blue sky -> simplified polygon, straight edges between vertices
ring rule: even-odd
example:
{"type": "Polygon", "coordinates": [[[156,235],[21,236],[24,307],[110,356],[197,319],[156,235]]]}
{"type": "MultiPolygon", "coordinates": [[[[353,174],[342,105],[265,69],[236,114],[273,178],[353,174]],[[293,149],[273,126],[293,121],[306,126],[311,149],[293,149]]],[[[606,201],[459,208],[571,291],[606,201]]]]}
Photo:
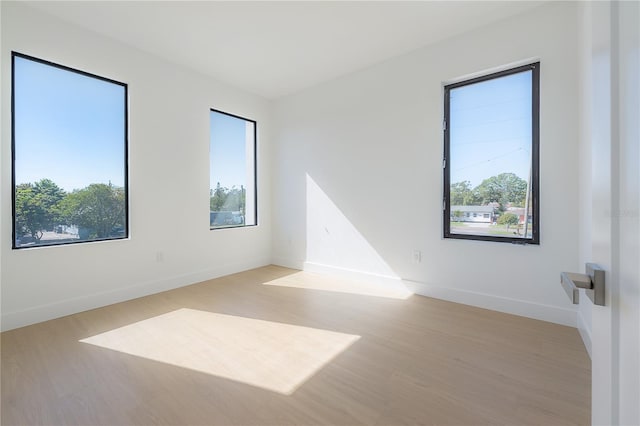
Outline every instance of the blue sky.
{"type": "Polygon", "coordinates": [[[478,185],[486,178],[506,172],[514,173],[523,179],[528,181],[531,162],[531,72],[523,72],[504,77],[457,88],[450,90],[450,181],[454,183],[466,180],[471,182],[472,188],[478,185]]]}
{"type": "Polygon", "coordinates": [[[51,179],[66,191],[83,188],[93,183],[111,183],[118,186],[124,186],[125,136],[124,87],[108,82],[19,57],[15,57],[15,175],[17,184],[37,181],[43,178],[51,179]]]}
{"type": "Polygon", "coordinates": [[[210,188],[214,189],[218,181],[222,186],[230,189],[235,185],[238,189],[242,185],[246,187],[246,126],[254,123],[214,111],[211,111],[210,118],[210,188]]]}
{"type": "MultiPolygon", "coordinates": [[[[15,61],[15,175],[17,184],[37,181],[44,178],[50,179],[67,191],[83,188],[93,183],[111,183],[118,186],[124,186],[124,167],[126,155],[124,145],[124,88],[118,85],[16,56],[15,61]]],[[[254,123],[219,113],[211,112],[210,129],[210,188],[215,188],[217,182],[226,187],[246,185],[246,163],[245,140],[246,126],[254,123]]]]}
{"type": "MultiPolygon", "coordinates": [[[[125,158],[124,141],[124,90],[122,86],[43,64],[20,57],[15,57],[15,172],[17,184],[37,181],[43,178],[51,179],[67,191],[83,188],[92,183],[109,183],[123,187],[125,158]]],[[[531,159],[531,72],[523,72],[509,76],[453,89],[450,93],[450,162],[452,183],[468,180],[474,187],[490,176],[511,171],[527,181],[531,159]]],[[[226,187],[246,185],[246,168],[245,136],[247,121],[212,111],[210,123],[210,187],[215,188],[217,182],[226,187]]]]}

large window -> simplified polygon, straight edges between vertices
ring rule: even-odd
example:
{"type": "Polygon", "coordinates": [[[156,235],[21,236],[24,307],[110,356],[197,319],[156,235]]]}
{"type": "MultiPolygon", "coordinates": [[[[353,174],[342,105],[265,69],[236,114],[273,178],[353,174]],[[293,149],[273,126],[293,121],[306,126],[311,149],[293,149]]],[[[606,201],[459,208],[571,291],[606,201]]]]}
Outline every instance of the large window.
{"type": "Polygon", "coordinates": [[[102,77],[14,52],[12,52],[12,162],[13,206],[13,248],[21,248],[127,238],[128,232],[127,165],[127,85],[102,77]]]}
{"type": "Polygon", "coordinates": [[[256,122],[251,120],[211,109],[210,116],[210,228],[214,229],[249,226],[257,224],[256,201],[256,122]]]}
{"type": "Polygon", "coordinates": [[[445,86],[444,163],[444,237],[505,242],[539,244],[539,63],[527,65],[445,86]]]}

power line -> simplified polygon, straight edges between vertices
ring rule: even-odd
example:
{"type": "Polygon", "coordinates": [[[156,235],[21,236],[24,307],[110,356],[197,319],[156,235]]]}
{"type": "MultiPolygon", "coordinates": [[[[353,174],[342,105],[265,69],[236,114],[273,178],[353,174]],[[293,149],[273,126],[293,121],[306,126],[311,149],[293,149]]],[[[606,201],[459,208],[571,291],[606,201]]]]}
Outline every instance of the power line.
{"type": "Polygon", "coordinates": [[[454,169],[454,171],[458,171],[490,162],[499,158],[501,158],[523,150],[523,148],[521,147],[517,149],[488,159],[480,161],[481,162],[474,163],[458,168],[454,169]]]}
{"type": "Polygon", "coordinates": [[[449,125],[451,130],[464,128],[485,126],[491,124],[503,123],[517,121],[526,121],[531,119],[527,116],[518,116],[511,118],[507,119],[489,120],[485,120],[478,123],[462,124],[455,124],[454,120],[448,120],[450,121],[449,125]]]}
{"type": "Polygon", "coordinates": [[[511,137],[507,138],[497,139],[485,140],[477,139],[473,141],[461,143],[455,142],[455,147],[461,146],[476,145],[480,145],[511,141],[525,142],[525,137],[511,137]]]}

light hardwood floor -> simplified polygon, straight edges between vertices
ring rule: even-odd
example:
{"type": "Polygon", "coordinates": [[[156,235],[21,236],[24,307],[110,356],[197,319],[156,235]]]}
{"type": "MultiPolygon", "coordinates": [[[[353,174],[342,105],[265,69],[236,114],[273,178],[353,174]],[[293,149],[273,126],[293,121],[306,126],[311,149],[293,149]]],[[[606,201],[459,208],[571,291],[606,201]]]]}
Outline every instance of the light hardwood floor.
{"type": "Polygon", "coordinates": [[[3,333],[1,337],[1,419],[3,425],[200,425],[302,425],[509,424],[588,424],[590,420],[590,361],[576,329],[419,296],[402,299],[386,293],[379,297],[353,286],[360,294],[349,294],[349,283],[279,267],[269,266],[3,333]]]}

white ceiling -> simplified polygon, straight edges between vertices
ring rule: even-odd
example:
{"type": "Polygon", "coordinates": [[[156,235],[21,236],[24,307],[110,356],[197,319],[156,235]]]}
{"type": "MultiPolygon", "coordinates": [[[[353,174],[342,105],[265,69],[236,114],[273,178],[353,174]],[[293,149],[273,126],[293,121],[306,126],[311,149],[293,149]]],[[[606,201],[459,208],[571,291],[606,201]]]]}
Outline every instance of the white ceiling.
{"type": "Polygon", "coordinates": [[[202,72],[224,82],[270,99],[278,98],[435,42],[523,12],[539,5],[540,1],[411,1],[356,1],[278,2],[132,1],[116,2],[90,1],[26,2],[33,7],[174,62],[202,72]]]}

